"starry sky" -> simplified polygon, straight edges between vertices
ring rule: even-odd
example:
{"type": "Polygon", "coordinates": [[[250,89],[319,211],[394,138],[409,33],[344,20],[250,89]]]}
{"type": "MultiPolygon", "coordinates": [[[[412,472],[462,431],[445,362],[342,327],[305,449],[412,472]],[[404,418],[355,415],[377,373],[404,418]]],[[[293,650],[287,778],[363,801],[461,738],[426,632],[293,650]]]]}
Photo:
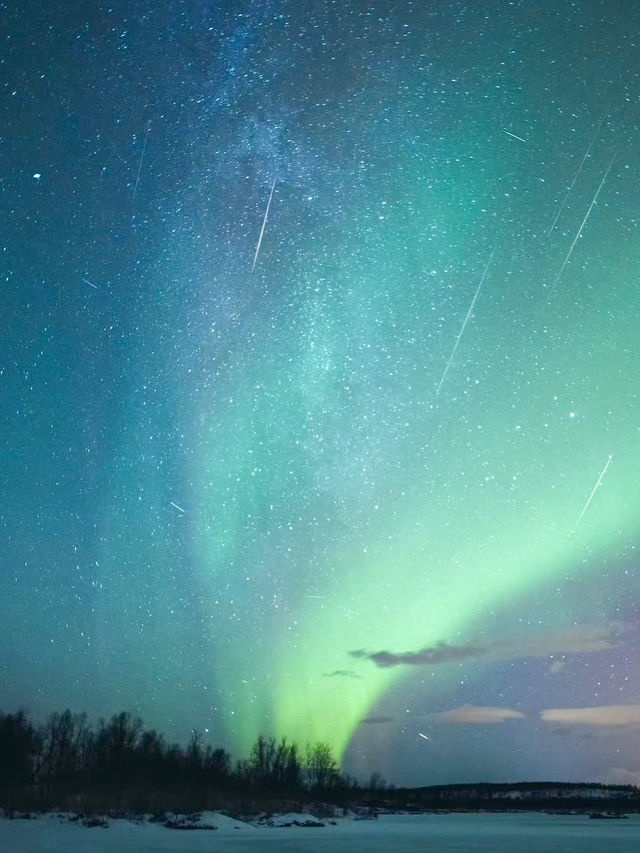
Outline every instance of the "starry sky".
{"type": "Polygon", "coordinates": [[[172,739],[185,741],[193,727],[241,758],[259,733],[330,743],[347,771],[364,779],[375,769],[397,784],[528,779],[640,781],[639,595],[640,477],[639,11],[625,0],[437,2],[433,0],[121,0],[48,4],[0,1],[0,400],[0,709],[29,708],[37,719],[68,706],[97,718],[128,708],[172,739]]]}

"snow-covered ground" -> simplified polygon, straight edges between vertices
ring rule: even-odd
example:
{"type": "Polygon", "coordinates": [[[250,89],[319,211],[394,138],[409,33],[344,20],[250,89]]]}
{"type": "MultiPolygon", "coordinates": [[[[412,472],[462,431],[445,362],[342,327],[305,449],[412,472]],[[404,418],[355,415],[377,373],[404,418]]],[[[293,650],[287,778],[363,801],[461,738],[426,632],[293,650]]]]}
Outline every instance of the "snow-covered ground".
{"type": "Polygon", "coordinates": [[[286,851],[346,853],[395,853],[399,851],[429,851],[433,853],[475,853],[479,851],[534,853],[635,853],[640,849],[640,816],[634,814],[627,820],[590,820],[585,816],[554,816],[542,814],[467,814],[385,815],[376,820],[336,819],[335,826],[326,821],[324,827],[296,826],[312,817],[308,815],[282,815],[273,823],[292,823],[288,826],[255,825],[208,812],[201,819],[201,823],[216,826],[215,830],[187,830],[169,829],[157,823],[110,820],[107,828],[90,828],[48,814],[33,820],[0,820],[0,852],[5,853],[190,853],[209,852],[252,853],[286,851]]]}

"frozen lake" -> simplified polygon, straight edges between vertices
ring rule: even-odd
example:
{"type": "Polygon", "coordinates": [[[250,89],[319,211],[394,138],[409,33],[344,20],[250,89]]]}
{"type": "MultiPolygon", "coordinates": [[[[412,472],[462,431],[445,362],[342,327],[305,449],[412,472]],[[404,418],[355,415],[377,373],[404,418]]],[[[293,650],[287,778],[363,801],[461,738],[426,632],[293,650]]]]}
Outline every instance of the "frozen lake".
{"type": "Polygon", "coordinates": [[[167,829],[156,824],[137,824],[125,821],[111,821],[108,829],[96,828],[90,829],[46,815],[36,820],[0,820],[0,852],[5,853],[162,853],[188,853],[192,851],[230,851],[234,853],[259,853],[263,851],[318,851],[388,853],[399,851],[431,851],[439,853],[465,853],[469,851],[505,851],[559,853],[637,852],[640,848],[640,816],[634,814],[627,820],[591,820],[584,816],[553,816],[541,814],[454,814],[448,815],[387,815],[373,821],[338,820],[336,825],[319,828],[254,826],[216,815],[209,816],[219,828],[214,831],[180,831],[167,829]]]}

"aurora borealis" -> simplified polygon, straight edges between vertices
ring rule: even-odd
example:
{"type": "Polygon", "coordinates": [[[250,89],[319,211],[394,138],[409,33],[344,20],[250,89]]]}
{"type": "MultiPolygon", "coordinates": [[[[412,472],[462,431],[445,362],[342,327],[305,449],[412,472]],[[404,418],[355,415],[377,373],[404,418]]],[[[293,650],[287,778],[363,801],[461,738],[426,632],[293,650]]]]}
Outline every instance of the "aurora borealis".
{"type": "Polygon", "coordinates": [[[0,337],[1,566],[0,709],[27,707],[38,717],[66,706],[98,716],[129,708],[173,739],[185,740],[194,726],[241,757],[259,733],[330,742],[348,771],[364,778],[376,769],[398,784],[515,779],[640,780],[640,691],[637,545],[640,540],[640,203],[638,14],[623,0],[565,3],[521,2],[227,2],[116,2],[0,5],[3,35],[0,158],[3,333],[0,337]]]}

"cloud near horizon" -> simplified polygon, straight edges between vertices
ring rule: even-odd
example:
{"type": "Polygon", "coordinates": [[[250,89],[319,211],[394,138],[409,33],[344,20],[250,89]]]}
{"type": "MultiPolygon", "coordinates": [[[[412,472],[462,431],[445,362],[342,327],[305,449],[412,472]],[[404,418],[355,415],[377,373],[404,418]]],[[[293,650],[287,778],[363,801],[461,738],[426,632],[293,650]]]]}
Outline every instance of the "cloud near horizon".
{"type": "Polygon", "coordinates": [[[404,665],[415,666],[436,665],[457,660],[488,658],[496,660],[508,660],[520,658],[544,658],[559,655],[591,653],[615,649],[620,644],[621,640],[633,627],[627,623],[619,622],[602,625],[588,623],[550,630],[509,642],[500,641],[481,645],[472,643],[456,646],[443,642],[414,651],[396,653],[385,650],[374,652],[361,649],[348,653],[354,658],[370,660],[379,667],[385,668],[404,665]]]}
{"type": "Polygon", "coordinates": [[[486,706],[466,705],[428,715],[429,722],[459,725],[500,724],[510,719],[522,719],[527,716],[523,713],[509,708],[486,706]]]}
{"type": "Polygon", "coordinates": [[[614,767],[610,767],[605,777],[606,783],[620,785],[633,785],[637,787],[640,786],[640,771],[635,771],[624,768],[614,767]]]}
{"type": "Polygon", "coordinates": [[[628,705],[613,705],[609,706],[554,709],[547,709],[540,712],[541,718],[544,722],[567,725],[618,726],[635,726],[640,725],[640,704],[630,704],[628,705]]]}

